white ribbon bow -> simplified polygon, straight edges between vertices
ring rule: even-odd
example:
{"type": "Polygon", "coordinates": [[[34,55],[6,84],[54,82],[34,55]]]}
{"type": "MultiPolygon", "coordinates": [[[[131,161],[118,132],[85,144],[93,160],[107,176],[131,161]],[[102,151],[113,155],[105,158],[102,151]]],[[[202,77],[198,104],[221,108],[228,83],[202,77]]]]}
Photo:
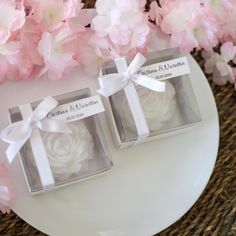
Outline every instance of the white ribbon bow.
{"type": "Polygon", "coordinates": [[[115,60],[116,65],[118,70],[118,73],[114,73],[107,75],[102,76],[99,78],[100,86],[101,87],[97,92],[102,95],[106,97],[108,97],[123,89],[125,87],[131,82],[133,82],[149,89],[158,92],[164,92],[165,90],[165,82],[158,81],[147,76],[146,75],[138,74],[139,69],[141,68],[146,61],[146,58],[140,53],[138,53],[131,62],[128,67],[125,58],[120,58],[117,60],[115,60]]]}
{"type": "Polygon", "coordinates": [[[51,119],[44,119],[50,111],[57,107],[58,103],[55,99],[51,97],[47,97],[40,103],[32,113],[28,119],[17,122],[12,124],[7,127],[2,131],[0,136],[2,140],[10,144],[6,152],[7,157],[10,163],[13,161],[16,155],[31,136],[33,128],[39,128],[39,129],[47,132],[64,133],[72,133],[66,122],[61,120],[51,119]]]}

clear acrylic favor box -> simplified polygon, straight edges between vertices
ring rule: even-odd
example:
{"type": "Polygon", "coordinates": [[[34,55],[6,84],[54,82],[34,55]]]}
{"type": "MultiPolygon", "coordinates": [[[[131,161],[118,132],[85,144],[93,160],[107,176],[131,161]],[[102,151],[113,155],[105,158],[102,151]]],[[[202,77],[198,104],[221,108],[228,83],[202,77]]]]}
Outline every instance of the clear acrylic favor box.
{"type": "MultiPolygon", "coordinates": [[[[50,190],[61,187],[95,176],[108,170],[113,166],[107,144],[105,139],[103,130],[99,120],[99,114],[95,114],[95,115],[68,123],[70,128],[72,129],[72,134],[63,134],[40,131],[40,133],[48,158],[53,177],[55,181],[55,187],[48,189],[50,190]]],[[[20,158],[23,170],[29,190],[32,195],[47,191],[42,185],[37,167],[35,161],[30,141],[27,141],[20,152],[20,158]]],[[[82,99],[87,98],[91,96],[89,89],[82,89],[77,91],[64,94],[54,97],[59,103],[59,105],[66,104],[82,99]]],[[[22,120],[22,116],[19,107],[16,107],[9,110],[11,123],[14,123],[22,120]]],[[[34,102],[30,104],[33,109],[41,102],[34,102]]]]}
{"type": "MultiPolygon", "coordinates": [[[[201,117],[199,109],[193,90],[191,80],[191,73],[181,76],[179,76],[164,80],[166,83],[166,91],[163,93],[153,91],[139,85],[135,85],[138,96],[147,122],[150,132],[149,137],[142,141],[147,142],[159,138],[165,137],[186,131],[188,129],[196,125],[201,121],[201,117]]],[[[111,96],[107,99],[103,99],[106,106],[107,113],[114,139],[119,148],[129,147],[138,142],[138,136],[134,121],[124,90],[120,90],[120,91],[111,96]]],[[[174,48],[150,53],[146,56],[147,60],[143,67],[163,62],[182,57],[178,48],[174,48]]],[[[102,75],[107,75],[113,73],[117,73],[117,69],[113,60],[105,63],[101,72],[102,75]]],[[[128,65],[131,60],[127,59],[128,65]]]]}

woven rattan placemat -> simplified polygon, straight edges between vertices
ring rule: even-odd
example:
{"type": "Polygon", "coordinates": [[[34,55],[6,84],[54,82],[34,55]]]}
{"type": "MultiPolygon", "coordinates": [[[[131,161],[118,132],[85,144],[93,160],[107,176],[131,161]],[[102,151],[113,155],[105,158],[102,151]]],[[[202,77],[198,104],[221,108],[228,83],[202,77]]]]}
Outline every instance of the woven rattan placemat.
{"type": "MultiPolygon", "coordinates": [[[[217,162],[212,176],[204,192],[192,208],[176,223],[158,235],[163,236],[167,235],[194,236],[201,235],[218,236],[231,236],[236,235],[236,93],[231,85],[219,87],[210,82],[215,98],[219,113],[220,123],[220,134],[221,132],[220,144],[217,162]]],[[[6,215],[0,214],[0,235],[3,236],[23,236],[44,235],[44,234],[33,228],[13,213],[6,215]]],[[[195,57],[201,66],[202,62],[201,58],[196,53],[195,57]]],[[[88,4],[86,5],[92,7],[93,3],[88,4]]],[[[89,2],[94,2],[93,0],[89,2]]]]}

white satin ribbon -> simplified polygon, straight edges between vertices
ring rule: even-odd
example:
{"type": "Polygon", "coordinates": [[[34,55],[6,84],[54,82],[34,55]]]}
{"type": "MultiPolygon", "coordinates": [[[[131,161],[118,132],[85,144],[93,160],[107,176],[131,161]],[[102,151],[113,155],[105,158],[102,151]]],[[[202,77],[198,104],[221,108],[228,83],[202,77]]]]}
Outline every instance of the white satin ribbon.
{"type": "Polygon", "coordinates": [[[165,82],[161,82],[153,79],[149,77],[138,73],[139,70],[143,65],[146,61],[146,59],[142,54],[138,53],[132,61],[129,66],[128,66],[125,58],[120,58],[115,60],[116,66],[119,73],[115,73],[103,76],[99,78],[101,89],[97,90],[98,93],[106,97],[108,97],[123,89],[124,89],[125,94],[136,126],[138,137],[136,144],[140,142],[144,139],[149,136],[150,131],[149,130],[147,122],[142,109],[134,83],[142,86],[157,92],[165,92],[165,82]]]}
{"type": "Polygon", "coordinates": [[[129,65],[128,68],[125,58],[120,58],[115,60],[116,65],[118,70],[118,73],[114,73],[107,75],[101,76],[99,79],[100,87],[101,87],[97,92],[102,95],[106,97],[108,97],[112,95],[126,87],[128,84],[133,82],[149,89],[158,92],[164,92],[165,90],[165,82],[160,82],[162,81],[155,80],[147,76],[140,74],[137,73],[146,61],[146,58],[140,53],[138,53],[129,65]],[[120,71],[119,68],[122,68],[120,71]],[[124,71],[123,69],[124,67],[125,69],[124,71]]]}
{"type": "Polygon", "coordinates": [[[44,119],[50,111],[57,107],[58,103],[55,99],[51,97],[46,97],[37,107],[28,117],[28,118],[10,125],[3,130],[0,135],[1,139],[9,144],[8,148],[6,152],[7,157],[10,163],[13,161],[16,155],[27,141],[31,137],[33,129],[37,128],[44,131],[48,132],[63,133],[72,133],[66,122],[60,120],[52,119],[44,119]]]}

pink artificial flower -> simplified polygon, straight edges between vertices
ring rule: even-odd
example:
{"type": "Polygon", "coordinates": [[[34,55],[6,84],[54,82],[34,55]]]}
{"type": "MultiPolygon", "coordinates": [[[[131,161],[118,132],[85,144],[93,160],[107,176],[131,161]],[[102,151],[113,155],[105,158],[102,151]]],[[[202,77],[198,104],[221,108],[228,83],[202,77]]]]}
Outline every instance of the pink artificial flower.
{"type": "Polygon", "coordinates": [[[15,194],[15,190],[14,188],[11,180],[5,163],[1,162],[0,163],[0,211],[3,213],[10,213],[12,205],[13,205],[13,201],[15,194]]]}
{"type": "Polygon", "coordinates": [[[0,43],[0,55],[4,56],[8,56],[17,54],[19,52],[20,46],[19,42],[15,41],[15,42],[13,41],[11,42],[9,42],[1,45],[0,43]]]}
{"type": "Polygon", "coordinates": [[[5,79],[6,81],[9,70],[12,66],[13,63],[14,65],[14,57],[17,57],[20,51],[20,43],[16,41],[12,41],[1,45],[0,43],[0,85],[5,79]]]}
{"type": "Polygon", "coordinates": [[[76,59],[82,67],[84,71],[88,74],[92,76],[96,76],[99,72],[104,61],[111,59],[110,54],[112,54],[111,49],[106,39],[98,36],[95,32],[91,30],[87,30],[86,32],[82,32],[79,34],[76,46],[76,59]]]}
{"type": "Polygon", "coordinates": [[[25,49],[21,49],[16,55],[9,56],[8,59],[9,63],[7,68],[7,72],[5,76],[5,79],[10,80],[24,80],[30,78],[33,73],[34,65],[24,50],[25,49]]]}
{"type": "Polygon", "coordinates": [[[230,11],[232,11],[233,8],[235,3],[236,3],[235,0],[204,0],[201,2],[211,8],[212,12],[217,19],[217,20],[221,21],[222,20],[226,20],[224,19],[228,18],[230,11]]]}
{"type": "Polygon", "coordinates": [[[42,33],[39,26],[34,20],[30,18],[26,18],[26,20],[25,25],[21,28],[19,37],[20,39],[22,50],[21,49],[22,53],[26,56],[23,57],[28,57],[32,64],[40,66],[44,65],[43,64],[43,59],[41,55],[39,53],[37,49],[39,41],[40,41],[42,34],[42,33]]]}
{"type": "Polygon", "coordinates": [[[173,46],[178,46],[185,52],[190,52],[194,48],[200,49],[201,48],[208,50],[217,45],[217,38],[216,34],[218,30],[218,25],[214,17],[210,13],[210,9],[205,6],[199,2],[199,0],[186,1],[184,0],[173,0],[171,1],[161,1],[162,7],[161,14],[163,18],[161,25],[162,30],[166,33],[171,35],[171,39],[173,46]]]}
{"type": "Polygon", "coordinates": [[[214,82],[219,85],[223,85],[227,83],[228,80],[231,83],[235,83],[235,79],[234,72],[233,68],[228,64],[231,60],[233,60],[236,54],[236,46],[234,46],[232,42],[226,42],[221,46],[220,50],[221,54],[216,53],[211,51],[212,52],[203,52],[202,55],[206,61],[205,64],[205,72],[211,74],[209,73],[213,73],[213,77],[212,77],[214,82]]]}
{"type": "Polygon", "coordinates": [[[52,31],[62,26],[65,21],[73,17],[76,17],[79,13],[83,5],[80,0],[49,0],[45,1],[39,0],[33,0],[29,1],[29,0],[27,2],[27,8],[31,8],[31,12],[29,16],[30,17],[36,21],[39,25],[42,31],[52,31]]]}
{"type": "Polygon", "coordinates": [[[100,0],[96,1],[96,8],[98,15],[106,15],[116,8],[120,10],[121,11],[128,11],[134,9],[136,9],[143,10],[145,6],[146,2],[145,0],[128,0],[130,1],[124,0],[100,0]]]}
{"type": "Polygon", "coordinates": [[[231,41],[236,42],[236,30],[235,26],[236,22],[236,0],[231,0],[229,1],[223,1],[220,6],[222,7],[217,11],[218,15],[217,13],[219,23],[219,27],[220,29],[217,34],[219,36],[218,37],[222,43],[227,41],[231,41]],[[225,3],[223,6],[223,2],[225,3]],[[225,2],[227,2],[227,6],[226,4],[225,2]]]}
{"type": "Polygon", "coordinates": [[[86,24],[88,21],[87,17],[83,15],[81,16],[80,14],[78,17],[74,17],[68,20],[68,23],[70,27],[73,32],[78,33],[86,30],[85,28],[86,24]]]}
{"type": "Polygon", "coordinates": [[[36,68],[39,69],[43,64],[43,59],[37,50],[38,43],[41,38],[41,32],[34,20],[30,18],[26,18],[25,24],[23,26],[20,30],[12,34],[7,43],[0,45],[0,56],[1,60],[0,65],[0,81],[9,80],[18,80],[27,79],[33,76],[36,68]]]}
{"type": "Polygon", "coordinates": [[[6,75],[6,79],[11,80],[21,80],[28,79],[34,76],[39,68],[43,66],[43,58],[39,53],[37,49],[39,41],[41,38],[41,32],[36,22],[32,19],[27,17],[24,25],[15,37],[15,38],[20,46],[20,48],[17,54],[12,55],[7,58],[9,62],[6,75]]]}
{"type": "Polygon", "coordinates": [[[98,15],[94,17],[91,27],[95,30],[96,34],[100,37],[106,38],[111,47],[115,50],[117,55],[125,55],[134,50],[145,47],[147,42],[147,38],[149,33],[148,17],[144,14],[143,10],[145,1],[133,0],[129,1],[123,0],[98,0],[96,3],[96,7],[98,15]]]}
{"type": "Polygon", "coordinates": [[[70,69],[78,64],[74,59],[75,52],[74,48],[71,48],[71,45],[74,44],[75,36],[71,30],[67,25],[65,25],[57,31],[52,33],[46,32],[43,33],[38,45],[38,50],[39,54],[43,57],[44,65],[37,77],[39,77],[46,74],[49,79],[53,80],[60,79],[64,73],[68,72],[70,69]]]}
{"type": "Polygon", "coordinates": [[[23,4],[23,1],[7,0],[1,0],[0,3],[0,44],[5,44],[11,35],[11,31],[12,32],[19,30],[24,24],[25,20],[25,12],[23,4]]]}

